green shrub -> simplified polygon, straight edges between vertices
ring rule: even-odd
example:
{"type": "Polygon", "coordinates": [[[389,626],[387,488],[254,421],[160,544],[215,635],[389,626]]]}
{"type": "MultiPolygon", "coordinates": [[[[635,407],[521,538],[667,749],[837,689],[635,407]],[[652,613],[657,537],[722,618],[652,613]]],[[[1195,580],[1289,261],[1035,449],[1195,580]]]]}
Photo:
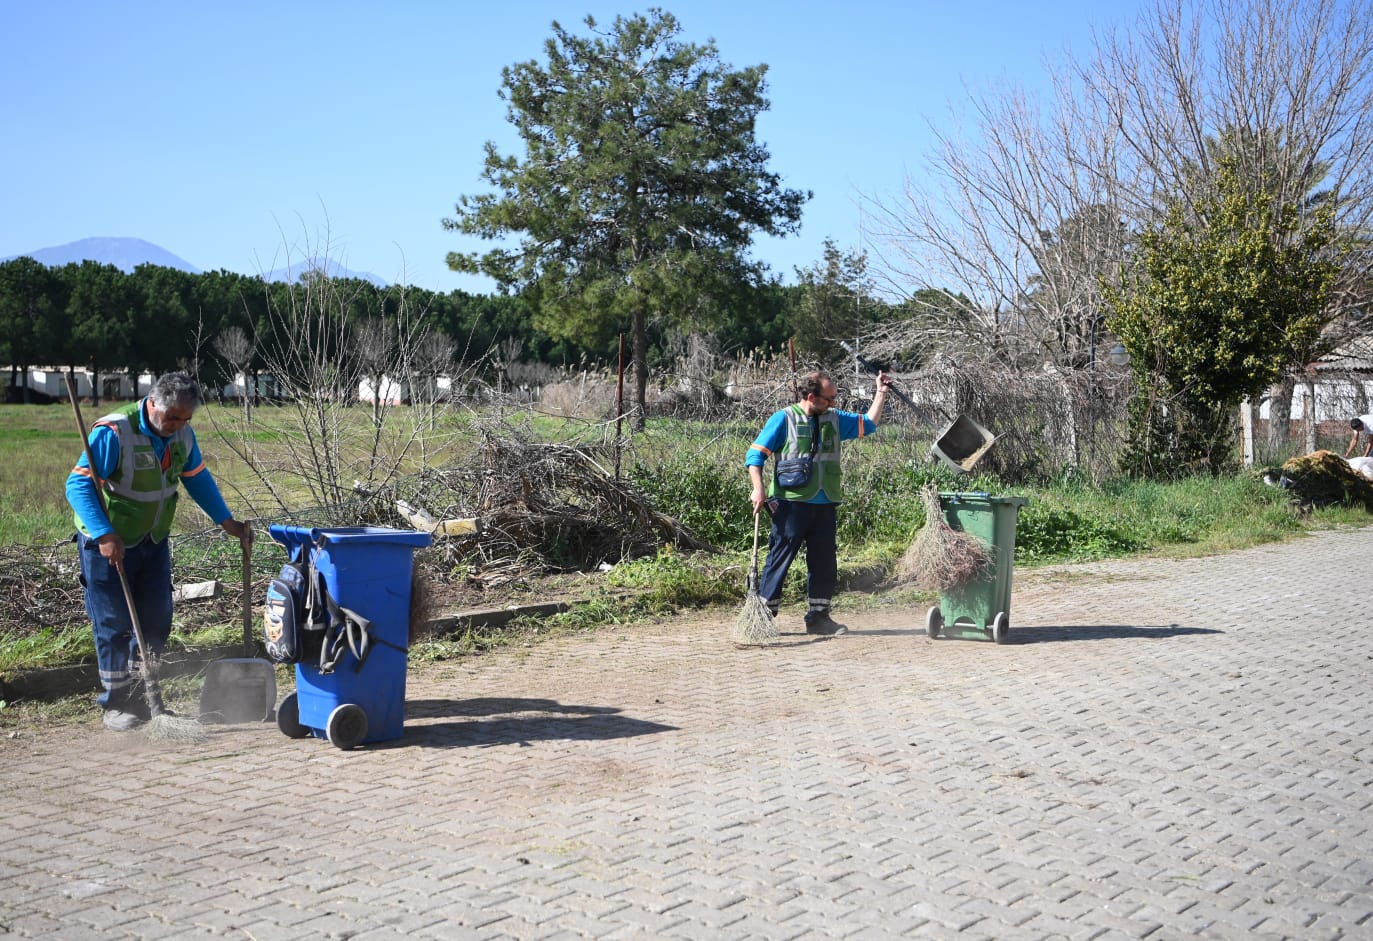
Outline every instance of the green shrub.
{"type": "Polygon", "coordinates": [[[672,456],[656,467],[637,463],[630,471],[631,479],[657,509],[681,522],[695,534],[718,548],[735,549],[751,547],[753,521],[749,496],[749,483],[742,462],[727,468],[707,456],[685,457],[672,456]]]}
{"type": "Polygon", "coordinates": [[[687,608],[734,602],[742,598],[745,587],[744,571],[722,564],[722,558],[712,556],[682,555],[666,547],[654,557],[622,562],[608,573],[606,580],[608,586],[636,591],[635,607],[645,614],[664,614],[687,608]]]}
{"type": "Polygon", "coordinates": [[[844,481],[845,500],[839,512],[839,541],[846,545],[861,545],[867,542],[908,542],[926,520],[921,490],[932,482],[940,491],[991,490],[990,478],[960,476],[944,467],[925,460],[906,460],[893,466],[882,461],[883,454],[878,452],[845,468],[844,481]]]}
{"type": "Polygon", "coordinates": [[[1146,544],[1123,529],[1095,516],[1032,501],[1019,514],[1016,526],[1016,561],[1033,562],[1087,560],[1127,554],[1145,548],[1146,544]]]}

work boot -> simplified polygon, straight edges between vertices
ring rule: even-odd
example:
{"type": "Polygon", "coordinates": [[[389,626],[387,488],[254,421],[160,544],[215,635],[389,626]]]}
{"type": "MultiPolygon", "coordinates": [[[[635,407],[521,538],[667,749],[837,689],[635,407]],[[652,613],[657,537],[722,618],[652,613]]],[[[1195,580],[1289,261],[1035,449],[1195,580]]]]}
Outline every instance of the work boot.
{"type": "Polygon", "coordinates": [[[813,612],[805,616],[806,633],[810,635],[827,636],[837,636],[847,633],[848,629],[846,625],[834,621],[830,616],[829,612],[813,612]]]}
{"type": "Polygon", "coordinates": [[[143,725],[145,720],[136,714],[117,708],[105,710],[103,714],[103,725],[109,730],[119,732],[133,731],[143,725]]]}

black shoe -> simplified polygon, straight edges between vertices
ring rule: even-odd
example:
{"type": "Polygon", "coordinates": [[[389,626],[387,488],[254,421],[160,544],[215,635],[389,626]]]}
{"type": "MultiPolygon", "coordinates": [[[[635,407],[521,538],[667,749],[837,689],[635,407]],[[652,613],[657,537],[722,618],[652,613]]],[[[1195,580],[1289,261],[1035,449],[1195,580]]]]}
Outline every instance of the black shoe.
{"type": "Polygon", "coordinates": [[[827,636],[837,636],[847,633],[848,629],[846,625],[836,622],[826,613],[810,615],[805,618],[806,628],[806,633],[810,635],[827,636]]]}
{"type": "Polygon", "coordinates": [[[103,711],[103,723],[106,728],[112,731],[121,732],[132,731],[142,726],[146,720],[133,713],[116,708],[103,711]]]}

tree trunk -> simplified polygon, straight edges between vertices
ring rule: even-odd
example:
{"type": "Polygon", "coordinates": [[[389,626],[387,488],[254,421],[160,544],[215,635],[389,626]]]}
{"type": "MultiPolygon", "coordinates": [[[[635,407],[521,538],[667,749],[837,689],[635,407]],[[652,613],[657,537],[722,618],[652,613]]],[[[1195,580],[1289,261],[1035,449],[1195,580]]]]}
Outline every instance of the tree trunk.
{"type": "Polygon", "coordinates": [[[635,411],[630,428],[635,431],[643,431],[646,426],[646,391],[648,378],[647,353],[646,316],[641,308],[632,314],[632,352],[635,369],[635,411]]]}
{"type": "Polygon", "coordinates": [[[1290,446],[1291,409],[1293,397],[1294,381],[1292,377],[1288,376],[1281,379],[1271,387],[1269,395],[1269,420],[1267,434],[1268,460],[1283,461],[1287,459],[1290,446]]]}

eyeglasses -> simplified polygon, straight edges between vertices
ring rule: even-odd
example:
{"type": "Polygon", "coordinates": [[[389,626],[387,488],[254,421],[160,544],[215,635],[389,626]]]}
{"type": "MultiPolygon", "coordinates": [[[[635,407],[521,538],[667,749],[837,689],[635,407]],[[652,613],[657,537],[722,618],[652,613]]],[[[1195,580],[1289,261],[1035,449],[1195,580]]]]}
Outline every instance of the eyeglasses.
{"type": "Polygon", "coordinates": [[[159,410],[160,420],[164,422],[177,423],[183,424],[188,423],[192,420],[193,414],[191,410],[180,408],[171,407],[159,410]]]}

